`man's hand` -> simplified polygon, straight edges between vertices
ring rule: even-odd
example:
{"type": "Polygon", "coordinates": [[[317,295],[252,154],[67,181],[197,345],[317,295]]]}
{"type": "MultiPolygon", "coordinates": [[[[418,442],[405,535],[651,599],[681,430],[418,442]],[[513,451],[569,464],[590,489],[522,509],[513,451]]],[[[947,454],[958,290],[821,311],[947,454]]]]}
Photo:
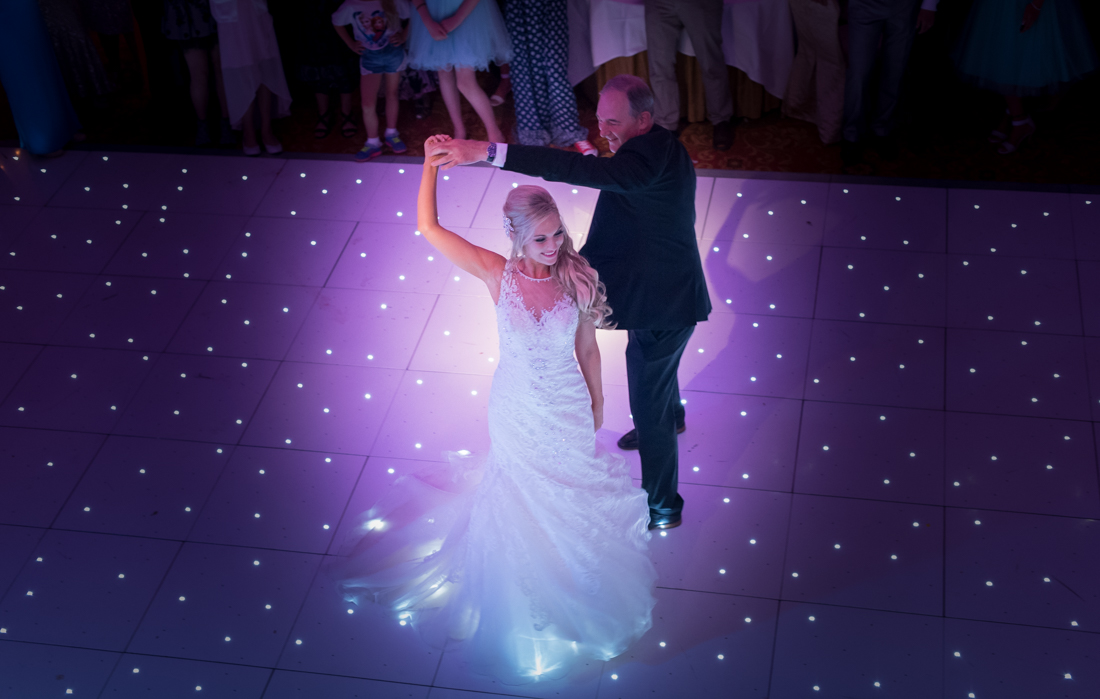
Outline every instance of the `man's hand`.
{"type": "Polygon", "coordinates": [[[936,12],[933,10],[920,9],[916,22],[917,34],[923,34],[930,30],[933,26],[936,12]]]}
{"type": "Polygon", "coordinates": [[[430,160],[432,166],[436,166],[443,170],[449,169],[457,165],[464,165],[485,160],[487,156],[488,143],[483,141],[462,140],[453,139],[445,141],[432,143],[425,142],[425,158],[430,160]]]}

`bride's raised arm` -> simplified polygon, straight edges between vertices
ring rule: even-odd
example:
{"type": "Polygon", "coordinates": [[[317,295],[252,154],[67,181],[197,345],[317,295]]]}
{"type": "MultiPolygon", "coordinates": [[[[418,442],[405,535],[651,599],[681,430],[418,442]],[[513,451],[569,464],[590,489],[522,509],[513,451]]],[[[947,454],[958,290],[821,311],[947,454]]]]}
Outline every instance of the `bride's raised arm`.
{"type": "MultiPolygon", "coordinates": [[[[504,257],[492,251],[476,246],[455,233],[441,226],[438,221],[436,189],[438,168],[430,164],[429,158],[425,157],[421,184],[418,197],[418,230],[440,253],[463,270],[478,277],[491,287],[494,277],[498,279],[506,261],[504,257]]],[[[434,144],[450,139],[445,135],[436,135],[428,138],[424,143],[425,152],[434,144]]]]}

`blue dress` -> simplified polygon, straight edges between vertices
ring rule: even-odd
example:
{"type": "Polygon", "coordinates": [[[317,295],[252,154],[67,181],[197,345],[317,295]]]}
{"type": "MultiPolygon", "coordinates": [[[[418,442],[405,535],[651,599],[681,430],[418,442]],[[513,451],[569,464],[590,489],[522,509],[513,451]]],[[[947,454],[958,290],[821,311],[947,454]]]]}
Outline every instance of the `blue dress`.
{"type": "Polygon", "coordinates": [[[952,57],[962,79],[1000,94],[1025,96],[1057,93],[1096,69],[1097,61],[1082,14],[1076,0],[1046,0],[1035,23],[1025,32],[1020,31],[1022,17],[1029,0],[976,0],[952,57]]]}
{"type": "MultiPolygon", "coordinates": [[[[478,70],[486,70],[491,62],[498,65],[509,63],[513,56],[512,43],[495,0],[480,0],[461,25],[441,41],[434,40],[429,33],[417,10],[412,11],[411,31],[409,41],[409,65],[415,69],[432,70],[450,70],[456,67],[472,67],[478,70]]],[[[455,13],[464,0],[426,0],[427,8],[431,17],[439,22],[455,13]]]]}
{"type": "Polygon", "coordinates": [[[36,154],[48,154],[62,148],[80,127],[55,56],[53,45],[35,0],[3,0],[0,4],[0,26],[5,28],[5,41],[0,42],[0,80],[7,95],[22,147],[36,154]]]}

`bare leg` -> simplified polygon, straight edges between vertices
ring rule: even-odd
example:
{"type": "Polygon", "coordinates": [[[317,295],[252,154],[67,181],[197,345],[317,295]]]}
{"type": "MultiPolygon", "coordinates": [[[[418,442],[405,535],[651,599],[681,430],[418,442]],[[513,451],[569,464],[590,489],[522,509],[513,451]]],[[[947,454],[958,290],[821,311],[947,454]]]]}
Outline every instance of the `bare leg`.
{"type": "Polygon", "coordinates": [[[387,129],[396,129],[399,110],[398,90],[400,82],[400,73],[387,73],[385,77],[386,101],[386,121],[387,129]]]}
{"type": "Polygon", "coordinates": [[[376,109],[378,92],[382,81],[382,74],[367,74],[361,76],[361,102],[363,117],[363,122],[366,129],[368,138],[379,138],[379,123],[376,109]]]}
{"type": "Polygon", "coordinates": [[[352,110],[352,103],[353,93],[340,93],[340,99],[341,109],[344,114],[351,114],[352,110]]]}
{"type": "Polygon", "coordinates": [[[261,136],[265,144],[275,145],[280,143],[273,133],[271,120],[272,96],[270,91],[265,85],[261,84],[258,91],[257,96],[261,120],[261,136]]]}
{"type": "Polygon", "coordinates": [[[454,129],[454,139],[465,139],[467,135],[464,123],[462,119],[460,99],[454,70],[446,71],[440,70],[438,76],[442,96],[454,129]]]}
{"type": "Polygon", "coordinates": [[[329,109],[329,96],[327,93],[317,92],[315,96],[319,115],[325,115],[329,109]]]}
{"type": "Polygon", "coordinates": [[[228,118],[228,107],[221,65],[219,45],[215,44],[210,50],[210,57],[214,68],[215,82],[221,109],[221,116],[224,120],[228,118]]]}
{"type": "Polygon", "coordinates": [[[205,120],[208,116],[208,100],[209,90],[208,75],[209,69],[208,56],[205,50],[197,48],[193,48],[183,51],[190,75],[190,95],[198,119],[205,120]]]}
{"type": "Polygon", "coordinates": [[[512,89],[510,78],[510,64],[504,64],[499,66],[501,76],[501,80],[490,99],[491,103],[495,105],[502,104],[506,96],[512,89]]]}
{"type": "Polygon", "coordinates": [[[1013,121],[1011,130],[1005,144],[1011,145],[1013,148],[1018,147],[1025,138],[1035,131],[1035,128],[1030,121],[1020,124],[1015,123],[1030,119],[1024,107],[1023,100],[1020,96],[1012,95],[1005,95],[1005,99],[1008,111],[1013,121]]]}
{"type": "Polygon", "coordinates": [[[505,142],[503,135],[496,123],[495,117],[488,97],[477,82],[474,68],[462,66],[455,69],[457,85],[462,94],[471,104],[483,122],[486,127],[489,140],[495,142],[505,142]]]}
{"type": "Polygon", "coordinates": [[[258,146],[254,123],[254,113],[256,106],[256,97],[254,97],[243,117],[242,122],[242,145],[246,148],[254,148],[258,146]]]}

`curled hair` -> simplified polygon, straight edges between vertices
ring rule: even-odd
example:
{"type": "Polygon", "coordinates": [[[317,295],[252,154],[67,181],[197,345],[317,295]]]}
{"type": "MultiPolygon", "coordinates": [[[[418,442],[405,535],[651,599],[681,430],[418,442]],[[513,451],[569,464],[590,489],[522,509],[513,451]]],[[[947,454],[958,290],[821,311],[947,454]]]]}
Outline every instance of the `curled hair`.
{"type": "Polygon", "coordinates": [[[613,77],[606,82],[600,94],[609,90],[616,91],[622,93],[627,96],[631,118],[638,118],[642,112],[654,113],[654,96],[648,85],[639,77],[627,74],[621,74],[613,77]]]}
{"type": "Polygon", "coordinates": [[[511,223],[513,231],[508,233],[512,243],[510,263],[521,257],[524,246],[532,240],[536,226],[550,217],[558,221],[564,233],[564,238],[557,258],[551,268],[551,275],[575,302],[583,318],[591,319],[597,328],[610,328],[607,320],[612,311],[607,302],[605,285],[599,280],[597,271],[576,251],[553,198],[547,190],[539,186],[525,185],[511,189],[504,205],[504,214],[511,223]]]}

